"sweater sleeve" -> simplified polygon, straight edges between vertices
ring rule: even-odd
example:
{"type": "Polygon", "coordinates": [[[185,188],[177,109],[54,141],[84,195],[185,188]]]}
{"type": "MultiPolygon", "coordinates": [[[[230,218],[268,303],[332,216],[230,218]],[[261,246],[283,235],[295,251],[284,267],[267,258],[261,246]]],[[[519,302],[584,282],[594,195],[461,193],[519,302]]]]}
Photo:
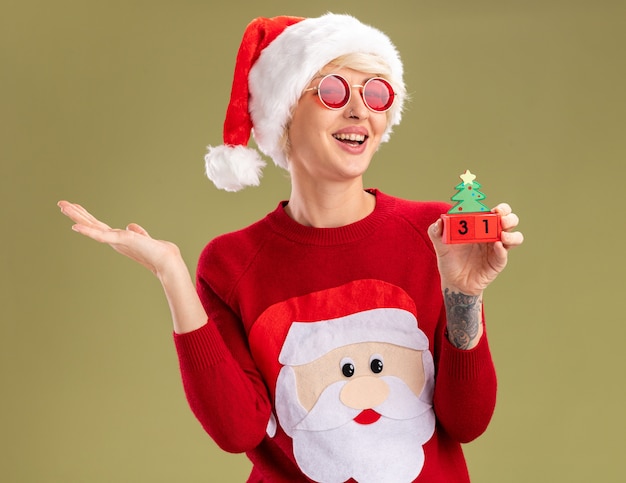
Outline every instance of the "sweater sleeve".
{"type": "Polygon", "coordinates": [[[240,322],[231,310],[200,278],[198,282],[198,292],[208,316],[208,323],[194,332],[173,335],[179,360],[181,375],[186,396],[191,409],[205,430],[223,450],[234,453],[249,451],[259,445],[265,435],[271,409],[268,392],[249,351],[246,337],[240,322]]]}
{"type": "MultiPolygon", "coordinates": [[[[492,417],[495,408],[497,383],[495,370],[488,343],[486,331],[477,346],[469,350],[458,349],[450,343],[445,335],[445,330],[440,330],[438,334],[440,348],[439,352],[434,399],[435,412],[440,425],[453,439],[461,443],[466,443],[475,439],[485,431],[492,417]]],[[[445,315],[443,322],[439,327],[445,327],[445,315]]]]}
{"type": "MultiPolygon", "coordinates": [[[[439,314],[433,341],[436,370],[436,379],[433,403],[438,422],[450,437],[461,444],[474,440],[484,432],[488,425],[495,409],[497,381],[486,333],[484,333],[478,345],[470,350],[457,349],[450,343],[446,335],[447,320],[440,291],[436,303],[440,305],[439,314]]],[[[403,202],[403,209],[408,214],[404,217],[415,229],[431,254],[432,268],[436,271],[436,255],[427,233],[427,229],[440,215],[449,209],[450,204],[441,202],[418,203],[403,202]]],[[[439,277],[431,283],[433,287],[440,287],[439,277]]]]}

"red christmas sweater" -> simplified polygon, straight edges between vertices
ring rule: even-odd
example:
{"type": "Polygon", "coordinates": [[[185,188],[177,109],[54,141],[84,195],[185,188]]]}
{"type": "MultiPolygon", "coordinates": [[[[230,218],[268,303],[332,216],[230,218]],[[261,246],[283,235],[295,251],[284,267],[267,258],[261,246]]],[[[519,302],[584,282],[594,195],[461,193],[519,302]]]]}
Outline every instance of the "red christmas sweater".
{"type": "Polygon", "coordinates": [[[208,316],[208,323],[194,332],[174,335],[185,392],[192,411],[215,442],[226,452],[245,452],[253,463],[250,482],[348,481],[371,482],[468,482],[469,478],[461,446],[483,433],[492,417],[496,395],[496,378],[486,334],[474,349],[466,351],[455,349],[445,337],[446,321],[436,257],[426,229],[448,208],[448,204],[405,201],[371,189],[377,200],[374,212],[365,219],[343,227],[323,229],[301,226],[284,212],[284,202],[262,220],[242,230],[214,238],[202,252],[197,269],[197,289],[208,316]]]}

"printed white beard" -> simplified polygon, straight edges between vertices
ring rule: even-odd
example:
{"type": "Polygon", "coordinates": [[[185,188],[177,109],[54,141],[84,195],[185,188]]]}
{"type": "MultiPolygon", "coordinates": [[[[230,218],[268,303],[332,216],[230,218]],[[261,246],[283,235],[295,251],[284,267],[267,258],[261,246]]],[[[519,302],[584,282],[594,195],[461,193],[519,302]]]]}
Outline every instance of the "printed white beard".
{"type": "Polygon", "coordinates": [[[428,441],[434,432],[435,418],[428,393],[428,401],[421,401],[400,378],[390,377],[383,378],[390,387],[390,396],[383,404],[373,409],[383,416],[373,424],[361,425],[352,420],[361,412],[345,406],[339,401],[339,393],[345,382],[338,382],[329,386],[322,394],[313,409],[307,414],[297,400],[293,370],[284,366],[277,385],[277,414],[284,431],[292,437],[295,458],[302,471],[313,480],[326,483],[341,483],[351,478],[361,483],[401,483],[413,481],[420,473],[424,463],[423,444],[428,441]]]}

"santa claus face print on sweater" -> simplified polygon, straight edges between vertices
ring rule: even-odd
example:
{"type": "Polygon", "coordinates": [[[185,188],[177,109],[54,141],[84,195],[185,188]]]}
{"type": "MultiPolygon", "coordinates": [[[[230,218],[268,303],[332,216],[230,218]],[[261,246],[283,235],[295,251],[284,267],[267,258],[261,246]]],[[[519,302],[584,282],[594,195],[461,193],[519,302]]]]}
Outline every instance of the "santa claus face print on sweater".
{"type": "Polygon", "coordinates": [[[281,318],[292,317],[278,357],[279,368],[275,389],[275,407],[278,423],[292,439],[294,456],[303,473],[315,481],[340,483],[352,478],[360,483],[411,482],[419,475],[424,463],[423,445],[433,436],[435,421],[432,402],[434,382],[434,366],[427,337],[419,328],[416,318],[402,292],[401,300],[391,300],[400,289],[378,281],[360,281],[291,300],[269,309],[281,318]],[[368,290],[387,292],[383,302],[372,303],[370,296],[361,301],[353,295],[361,292],[365,282],[368,290]],[[317,304],[324,318],[311,318],[311,303],[317,304]],[[327,317],[333,312],[341,314],[337,317],[327,317]]]}

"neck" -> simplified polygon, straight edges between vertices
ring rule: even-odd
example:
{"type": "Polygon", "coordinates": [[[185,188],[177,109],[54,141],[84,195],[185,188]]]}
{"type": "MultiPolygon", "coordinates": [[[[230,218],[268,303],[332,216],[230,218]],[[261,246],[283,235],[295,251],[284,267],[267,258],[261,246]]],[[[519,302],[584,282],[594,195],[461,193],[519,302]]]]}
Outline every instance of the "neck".
{"type": "Polygon", "coordinates": [[[331,184],[327,183],[311,186],[305,189],[296,183],[292,183],[292,189],[288,204],[285,209],[289,216],[302,225],[320,228],[334,228],[347,225],[358,221],[368,216],[374,210],[376,202],[374,195],[364,191],[362,179],[358,178],[348,185],[344,183],[331,184]]]}

